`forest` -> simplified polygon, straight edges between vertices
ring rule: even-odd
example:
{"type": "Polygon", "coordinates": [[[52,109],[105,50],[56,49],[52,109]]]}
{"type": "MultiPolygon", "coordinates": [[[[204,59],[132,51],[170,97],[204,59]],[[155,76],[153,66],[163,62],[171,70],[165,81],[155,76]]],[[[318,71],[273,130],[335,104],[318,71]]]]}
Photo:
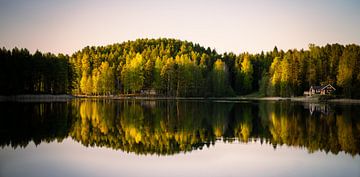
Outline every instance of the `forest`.
{"type": "Polygon", "coordinates": [[[27,94],[56,94],[71,93],[74,80],[73,68],[69,61],[69,56],[60,54],[56,55],[49,53],[44,54],[38,51],[32,54],[26,49],[21,49],[15,48],[10,51],[4,48],[0,50],[0,81],[1,85],[0,90],[0,95],[27,94]]]}
{"type": "Polygon", "coordinates": [[[0,49],[0,94],[4,95],[25,94],[56,94],[95,95],[141,94],[153,91],[159,96],[186,97],[214,97],[244,95],[257,92],[262,96],[280,96],[285,97],[301,95],[313,85],[323,85],[332,84],[336,89],[335,95],[350,98],[360,98],[360,46],[355,44],[344,45],[336,44],[328,44],[324,46],[317,46],[311,43],[306,51],[294,49],[286,51],[280,50],[276,47],[271,51],[263,52],[255,54],[245,53],[236,54],[232,53],[219,54],[216,50],[203,47],[195,43],[174,39],[160,38],[158,39],[141,39],[104,46],[88,46],[70,56],[61,54],[56,55],[49,53],[44,54],[38,51],[31,55],[27,49],[15,48],[11,50],[4,48],[0,49]]]}

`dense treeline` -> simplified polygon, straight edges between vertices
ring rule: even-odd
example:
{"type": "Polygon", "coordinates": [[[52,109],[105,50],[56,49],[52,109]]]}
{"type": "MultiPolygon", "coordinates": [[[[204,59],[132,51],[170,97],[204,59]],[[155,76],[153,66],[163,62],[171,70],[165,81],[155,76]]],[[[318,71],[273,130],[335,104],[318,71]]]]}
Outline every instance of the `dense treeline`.
{"type": "Polygon", "coordinates": [[[72,87],[72,94],[99,95],[142,93],[156,92],[157,95],[190,97],[195,96],[225,96],[242,95],[258,91],[264,96],[299,96],[312,85],[323,85],[332,84],[337,89],[336,94],[353,98],[359,98],[360,76],[360,46],[353,44],[344,46],[339,44],[328,45],[321,47],[310,44],[308,50],[299,50],[295,49],[286,51],[279,50],[275,47],[273,51],[257,54],[242,53],[238,55],[231,53],[219,54],[214,50],[190,42],[173,39],[139,39],[135,41],[128,41],[123,43],[97,47],[86,47],[69,57],[62,55],[55,56],[50,54],[37,54],[31,55],[25,50],[14,49],[12,52],[2,49],[1,54],[1,60],[2,74],[1,83],[10,83],[2,88],[1,93],[68,93],[72,87]],[[64,85],[60,84],[62,80],[66,81],[64,85]],[[13,64],[17,69],[10,68],[13,64]],[[30,61],[31,65],[25,63],[30,61]],[[31,68],[37,72],[32,72],[31,68]]]}
{"type": "Polygon", "coordinates": [[[322,85],[333,84],[337,89],[337,94],[343,95],[347,97],[360,97],[360,93],[357,91],[360,85],[360,47],[356,45],[349,45],[345,46],[337,44],[322,46],[309,45],[309,50],[289,50],[285,52],[276,48],[272,51],[259,54],[253,54],[243,53],[238,55],[227,53],[220,55],[215,51],[190,42],[171,39],[140,39],[135,41],[131,41],[102,47],[87,47],[76,53],[70,58],[75,67],[78,78],[76,82],[76,93],[92,95],[122,93],[138,93],[144,90],[154,89],[159,94],[170,96],[227,96],[247,94],[259,90],[263,96],[295,96],[300,95],[312,85],[322,85]]]}
{"type": "Polygon", "coordinates": [[[360,46],[352,44],[352,45],[343,46],[338,44],[334,44],[323,47],[312,45],[309,46],[309,50],[290,50],[285,53],[277,53],[275,49],[273,53],[274,58],[268,71],[263,73],[260,83],[260,91],[266,95],[290,96],[295,95],[300,95],[312,85],[323,85],[331,84],[338,89],[337,95],[338,94],[348,97],[360,97],[359,89],[360,83],[360,46]]]}
{"type": "Polygon", "coordinates": [[[57,56],[49,53],[43,54],[38,51],[31,55],[28,50],[15,48],[11,51],[4,48],[0,49],[0,50],[0,81],[1,85],[0,90],[0,94],[10,95],[11,94],[52,94],[71,93],[74,75],[72,69],[74,69],[70,65],[68,56],[60,54],[57,56]]]}
{"type": "Polygon", "coordinates": [[[202,96],[211,95],[218,96],[231,94],[231,89],[228,83],[228,67],[217,53],[209,48],[205,49],[197,44],[170,39],[159,39],[155,40],[141,39],[142,40],[131,41],[120,44],[116,44],[103,47],[87,47],[73,55],[70,59],[74,65],[77,76],[77,80],[75,84],[75,93],[92,95],[120,93],[138,93],[142,90],[155,90],[159,94],[169,96],[202,96]]]}

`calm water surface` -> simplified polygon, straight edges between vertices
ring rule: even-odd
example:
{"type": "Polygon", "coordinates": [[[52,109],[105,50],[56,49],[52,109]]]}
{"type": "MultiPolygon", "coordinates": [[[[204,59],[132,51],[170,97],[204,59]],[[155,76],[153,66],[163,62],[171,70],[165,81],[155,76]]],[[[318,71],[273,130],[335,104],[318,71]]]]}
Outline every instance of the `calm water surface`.
{"type": "Polygon", "coordinates": [[[341,105],[285,102],[243,102],[239,103],[200,101],[141,101],[75,100],[71,102],[51,103],[28,103],[0,102],[0,145],[0,177],[25,176],[37,177],[50,176],[150,176],[156,177],[179,176],[302,176],[360,176],[360,105],[341,105]]]}

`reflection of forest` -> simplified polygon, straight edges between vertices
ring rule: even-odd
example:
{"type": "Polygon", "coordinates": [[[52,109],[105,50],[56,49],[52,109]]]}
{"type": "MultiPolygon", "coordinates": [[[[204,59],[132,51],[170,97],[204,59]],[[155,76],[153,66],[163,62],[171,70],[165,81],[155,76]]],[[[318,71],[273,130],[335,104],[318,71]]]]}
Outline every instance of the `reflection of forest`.
{"type": "Polygon", "coordinates": [[[284,144],[289,146],[306,147],[310,153],[319,150],[336,154],[341,151],[355,155],[360,153],[360,119],[356,118],[358,106],[333,106],[331,111],[324,114],[317,114],[311,113],[307,110],[309,106],[285,102],[224,103],[181,101],[113,101],[105,100],[91,101],[78,100],[68,103],[43,103],[39,104],[29,103],[1,103],[1,111],[3,115],[1,126],[1,146],[10,145],[14,147],[27,145],[31,140],[37,144],[43,141],[61,140],[69,136],[86,146],[101,146],[141,154],[172,154],[182,152],[186,152],[214,144],[217,138],[230,143],[236,139],[242,142],[258,141],[269,143],[276,147],[284,144]]]}
{"type": "Polygon", "coordinates": [[[43,142],[50,142],[55,140],[60,141],[68,137],[68,134],[71,123],[72,116],[71,115],[72,103],[28,103],[6,102],[0,102],[0,112],[1,116],[0,121],[0,144],[3,148],[4,146],[21,147],[26,147],[32,140],[37,145],[43,142]]]}

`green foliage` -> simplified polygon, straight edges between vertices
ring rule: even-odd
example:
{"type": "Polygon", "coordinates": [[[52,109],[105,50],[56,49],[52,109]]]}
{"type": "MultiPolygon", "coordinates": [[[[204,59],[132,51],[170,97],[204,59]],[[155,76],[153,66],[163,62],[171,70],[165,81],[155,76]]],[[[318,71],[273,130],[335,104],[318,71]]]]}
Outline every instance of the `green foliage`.
{"type": "Polygon", "coordinates": [[[75,78],[74,67],[69,61],[69,56],[60,54],[56,56],[56,55],[48,53],[44,54],[38,51],[31,55],[28,50],[15,48],[11,51],[3,48],[0,51],[0,94],[4,95],[19,94],[61,94],[70,93],[74,86],[73,82],[75,78]]]}
{"type": "Polygon", "coordinates": [[[240,81],[241,89],[241,94],[246,94],[251,92],[252,91],[253,73],[253,66],[251,63],[250,58],[248,54],[245,54],[244,57],[243,61],[241,63],[241,69],[239,73],[238,77],[240,81]]]}
{"type": "Polygon", "coordinates": [[[197,44],[190,43],[190,42],[171,39],[138,39],[140,40],[126,42],[102,47],[86,47],[72,56],[71,60],[74,65],[78,77],[75,90],[79,90],[83,94],[93,94],[91,95],[118,93],[141,93],[142,90],[150,90],[154,89],[159,95],[176,96],[204,96],[207,90],[211,90],[207,81],[212,68],[214,58],[220,56],[214,51],[201,47],[197,44]],[[98,90],[101,85],[93,85],[93,92],[83,92],[85,84],[83,77],[88,81],[91,74],[93,82],[101,83],[101,73],[100,64],[105,61],[108,62],[114,72],[113,75],[113,81],[112,91],[100,91],[98,90]],[[83,72],[87,73],[84,76],[83,72]]]}
{"type": "Polygon", "coordinates": [[[343,94],[347,97],[359,97],[360,95],[359,91],[360,81],[360,47],[355,45],[348,45],[350,46],[346,46],[342,55],[340,58],[338,72],[337,79],[337,83],[343,90],[343,94]]]}
{"type": "Polygon", "coordinates": [[[88,76],[84,70],[80,83],[81,92],[85,94],[91,94],[93,91],[93,86],[92,77],[88,77],[88,76]]]}
{"type": "Polygon", "coordinates": [[[114,66],[110,67],[108,62],[104,61],[106,62],[102,62],[99,71],[99,79],[98,84],[99,82],[98,88],[100,88],[99,93],[102,94],[109,94],[114,93],[115,80],[114,73],[114,66]]]}
{"type": "Polygon", "coordinates": [[[0,54],[0,80],[3,85],[0,89],[0,94],[39,93],[68,93],[92,95],[127,94],[139,94],[147,90],[155,90],[158,95],[182,97],[211,96],[229,96],[235,93],[242,95],[258,91],[263,95],[270,96],[296,96],[301,95],[313,85],[323,85],[332,84],[337,90],[337,94],[352,98],[360,98],[360,61],[360,47],[354,44],[345,46],[334,44],[321,47],[310,43],[309,50],[289,50],[285,52],[275,47],[273,51],[257,54],[242,53],[238,55],[231,53],[219,54],[215,51],[190,42],[171,39],[137,39],[139,40],[105,46],[93,47],[87,47],[75,53],[70,57],[62,55],[44,54],[37,52],[32,55],[25,49],[20,50],[16,48],[11,51],[2,48],[0,54]]]}
{"type": "Polygon", "coordinates": [[[260,96],[268,96],[270,95],[269,88],[270,90],[269,83],[269,79],[270,81],[269,74],[267,73],[263,73],[263,74],[260,81],[259,82],[259,88],[260,96]]]}
{"type": "Polygon", "coordinates": [[[212,86],[213,96],[229,96],[233,95],[233,92],[229,85],[228,80],[228,70],[226,64],[219,59],[214,63],[214,67],[212,73],[212,86]]]}
{"type": "Polygon", "coordinates": [[[328,45],[324,47],[319,47],[312,44],[308,46],[311,50],[307,51],[301,50],[302,51],[290,50],[283,55],[283,57],[277,57],[273,60],[269,70],[269,84],[265,84],[264,82],[267,78],[261,79],[261,86],[260,90],[263,95],[276,96],[291,96],[302,95],[303,91],[308,90],[313,85],[323,85],[331,84],[338,89],[337,93],[345,96],[346,97],[351,97],[358,98],[360,95],[356,95],[358,89],[360,84],[359,80],[356,79],[359,72],[354,72],[355,70],[359,71],[359,61],[355,58],[359,58],[359,46],[355,45],[349,45],[344,47],[338,44],[328,45]]]}
{"type": "Polygon", "coordinates": [[[121,73],[121,80],[124,86],[124,93],[128,93],[129,91],[133,93],[137,92],[143,87],[144,83],[144,70],[143,65],[144,67],[144,62],[143,58],[141,54],[137,53],[134,59],[128,59],[121,73]]]}

